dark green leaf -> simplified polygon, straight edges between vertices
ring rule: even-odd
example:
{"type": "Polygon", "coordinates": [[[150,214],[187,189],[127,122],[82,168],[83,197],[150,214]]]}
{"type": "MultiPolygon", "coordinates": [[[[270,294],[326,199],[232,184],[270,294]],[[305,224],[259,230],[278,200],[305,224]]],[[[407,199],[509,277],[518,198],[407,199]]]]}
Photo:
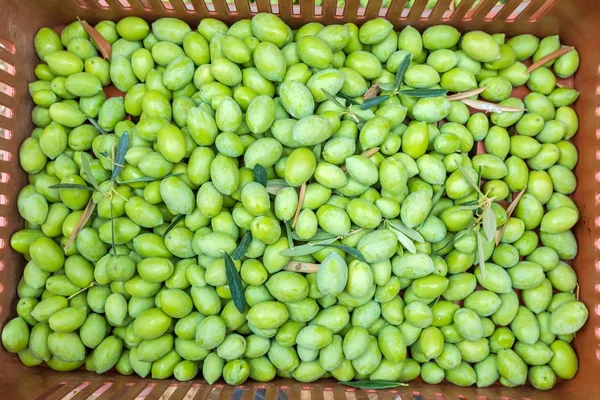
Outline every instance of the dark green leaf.
{"type": "Polygon", "coordinates": [[[266,187],[268,182],[267,179],[267,172],[265,168],[261,165],[257,163],[254,167],[253,171],[254,175],[254,181],[266,187]]]}
{"type": "Polygon", "coordinates": [[[164,232],[162,236],[165,237],[178,223],[186,217],[186,215],[184,214],[178,214],[170,223],[164,232]]]}
{"type": "Polygon", "coordinates": [[[286,187],[290,187],[290,186],[286,181],[285,179],[274,179],[266,181],[268,182],[266,187],[268,193],[276,195],[281,189],[282,189],[286,187]]]}
{"type": "Polygon", "coordinates": [[[76,184],[70,184],[66,183],[64,184],[59,184],[53,185],[48,188],[53,189],[75,189],[91,191],[96,191],[96,189],[95,188],[84,185],[76,184]]]}
{"type": "Polygon", "coordinates": [[[411,228],[406,227],[401,221],[396,219],[397,220],[392,220],[388,221],[390,225],[394,228],[398,230],[411,239],[418,242],[422,243],[425,241],[421,234],[415,230],[411,228]]]}
{"type": "Polygon", "coordinates": [[[110,180],[112,184],[113,183],[121,171],[124,165],[125,161],[125,156],[129,147],[129,135],[126,130],[121,137],[119,141],[115,157],[113,164],[113,169],[110,180]]]}
{"type": "Polygon", "coordinates": [[[100,133],[101,134],[107,134],[107,133],[98,123],[94,118],[88,116],[88,120],[100,133]]]}
{"type": "Polygon", "coordinates": [[[399,94],[413,97],[420,98],[438,97],[443,96],[447,94],[447,90],[443,89],[405,89],[398,91],[399,94]]]}
{"type": "Polygon", "coordinates": [[[165,176],[159,178],[147,177],[142,177],[134,179],[123,181],[117,181],[118,185],[119,184],[141,183],[146,182],[161,181],[169,177],[178,176],[184,174],[182,173],[176,173],[174,174],[169,174],[165,176]]]}
{"type": "Polygon", "coordinates": [[[482,218],[483,229],[486,237],[488,241],[494,240],[497,228],[497,223],[495,215],[490,206],[484,210],[482,218]]]}
{"type": "Polygon", "coordinates": [[[343,110],[345,110],[345,106],[340,103],[336,98],[336,96],[335,96],[326,90],[325,89],[321,89],[322,93],[331,101],[338,107],[343,110]]]}
{"type": "Polygon", "coordinates": [[[366,259],[365,258],[360,251],[354,248],[348,246],[336,244],[321,244],[318,246],[336,248],[343,251],[348,254],[352,256],[360,261],[367,263],[366,259]]]}
{"type": "Polygon", "coordinates": [[[252,234],[250,230],[247,230],[247,231],[242,238],[238,246],[233,253],[232,257],[236,260],[240,260],[244,255],[247,251],[249,246],[253,239],[252,234]]]}
{"type": "Polygon", "coordinates": [[[90,157],[87,153],[83,152],[81,154],[81,158],[82,168],[84,172],[87,176],[90,182],[94,187],[97,191],[101,191],[94,176],[89,163],[89,157],[90,157]]]}
{"type": "Polygon", "coordinates": [[[408,384],[395,381],[373,380],[367,381],[356,381],[340,382],[340,384],[357,388],[362,389],[374,390],[394,388],[404,386],[408,386],[408,384]]]}
{"type": "Polygon", "coordinates": [[[286,233],[288,242],[288,246],[290,249],[295,247],[294,244],[293,240],[293,236],[292,231],[290,226],[289,221],[285,221],[284,224],[286,229],[286,233]]]}
{"type": "Polygon", "coordinates": [[[315,156],[315,160],[316,158],[317,164],[320,160],[321,156],[322,147],[321,143],[316,144],[313,149],[313,153],[315,156]]]}
{"type": "Polygon", "coordinates": [[[109,204],[110,211],[111,231],[111,238],[112,252],[113,256],[117,255],[116,251],[115,240],[115,232],[114,221],[113,208],[112,197],[110,197],[109,204]]]}
{"type": "Polygon", "coordinates": [[[379,88],[384,91],[392,91],[396,89],[395,84],[391,83],[390,83],[379,84],[379,88]]]}
{"type": "Polygon", "coordinates": [[[328,245],[336,241],[338,239],[335,237],[333,238],[311,243],[307,243],[306,245],[296,246],[292,249],[286,249],[282,250],[279,254],[285,257],[290,257],[307,255],[312,254],[320,250],[323,246],[328,245]]]}
{"type": "Polygon", "coordinates": [[[223,252],[225,261],[226,275],[229,288],[234,304],[240,313],[244,313],[245,305],[245,296],[244,291],[239,273],[231,257],[227,252],[223,252]]]}
{"type": "Polygon", "coordinates": [[[361,111],[362,110],[366,110],[378,105],[390,98],[390,96],[388,95],[382,95],[365,100],[360,106],[361,111]]]}
{"type": "Polygon", "coordinates": [[[395,80],[395,85],[394,89],[399,90],[403,80],[404,75],[412,60],[412,54],[408,53],[404,58],[400,64],[396,73],[395,80]]]}
{"type": "Polygon", "coordinates": [[[392,227],[389,227],[390,230],[395,233],[398,239],[398,240],[402,245],[405,248],[411,253],[416,253],[416,247],[412,240],[408,237],[398,230],[392,227]]]}
{"type": "MultiPolygon", "coordinates": [[[[344,99],[350,105],[359,105],[359,103],[349,96],[348,96],[341,92],[340,92],[336,95],[339,97],[344,99]]],[[[324,90],[323,92],[325,92],[324,90]]]]}
{"type": "Polygon", "coordinates": [[[310,241],[319,240],[324,240],[329,239],[336,238],[336,235],[333,235],[321,229],[317,229],[317,233],[311,238],[307,240],[308,239],[303,239],[298,236],[295,231],[291,234],[294,240],[306,242],[310,241]]]}
{"type": "Polygon", "coordinates": [[[478,256],[478,262],[481,273],[482,281],[485,281],[485,266],[484,257],[485,259],[484,252],[482,236],[481,232],[478,232],[477,236],[478,256]]]}
{"type": "Polygon", "coordinates": [[[454,237],[450,240],[441,248],[435,251],[433,254],[437,254],[441,252],[451,246],[457,241],[463,237],[467,234],[467,230],[464,230],[454,235],[454,237]]]}

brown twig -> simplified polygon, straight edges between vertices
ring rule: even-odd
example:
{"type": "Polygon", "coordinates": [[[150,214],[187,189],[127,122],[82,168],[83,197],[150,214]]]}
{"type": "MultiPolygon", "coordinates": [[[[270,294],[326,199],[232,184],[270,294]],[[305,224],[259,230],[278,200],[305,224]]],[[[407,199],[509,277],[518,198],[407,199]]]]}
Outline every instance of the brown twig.
{"type": "Polygon", "coordinates": [[[299,217],[300,212],[303,205],[304,200],[306,192],[306,187],[307,187],[306,183],[303,183],[300,188],[300,190],[298,204],[294,217],[292,224],[292,229],[296,224],[299,217]]]}
{"type": "Polygon", "coordinates": [[[318,271],[320,264],[308,263],[297,261],[289,261],[283,270],[302,273],[315,273],[318,271]]]}
{"type": "Polygon", "coordinates": [[[526,73],[530,73],[539,68],[543,66],[547,63],[554,60],[559,57],[566,54],[575,49],[571,45],[557,50],[541,58],[536,62],[527,68],[526,73]]]}
{"type": "MultiPolygon", "coordinates": [[[[506,218],[507,222],[514,210],[518,204],[519,201],[525,192],[527,188],[528,187],[524,187],[513,200],[509,206],[506,211],[507,215],[507,220],[506,218]]],[[[505,223],[500,230],[496,232],[495,241],[496,245],[498,245],[503,235],[504,231],[506,227],[506,223],[505,223]]]]}
{"type": "Polygon", "coordinates": [[[469,91],[462,92],[446,97],[450,101],[455,101],[469,98],[472,96],[477,95],[481,93],[487,89],[487,87],[483,87],[469,91]]]}
{"type": "Polygon", "coordinates": [[[86,207],[81,217],[72,233],[64,247],[65,252],[69,246],[73,243],[77,236],[86,224],[92,215],[96,205],[93,202],[92,198],[90,198],[86,207]]]}

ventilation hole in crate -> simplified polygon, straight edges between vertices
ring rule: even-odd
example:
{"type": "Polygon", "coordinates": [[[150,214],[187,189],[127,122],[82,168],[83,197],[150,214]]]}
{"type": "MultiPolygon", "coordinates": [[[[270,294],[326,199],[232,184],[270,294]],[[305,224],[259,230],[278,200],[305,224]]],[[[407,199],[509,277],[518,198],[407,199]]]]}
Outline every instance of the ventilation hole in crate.
{"type": "MultiPolygon", "coordinates": [[[[438,0],[429,0],[426,5],[421,14],[420,18],[421,20],[425,20],[429,18],[434,10],[438,4],[438,0]]],[[[451,5],[454,1],[455,0],[451,0],[451,5]]],[[[448,5],[448,8],[450,8],[450,5],[448,5]]]]}
{"type": "Polygon", "coordinates": [[[6,227],[7,225],[7,221],[6,217],[0,217],[0,227],[6,227]]]}
{"type": "Polygon", "coordinates": [[[6,106],[0,104],[0,116],[10,119],[14,118],[13,117],[13,110],[10,108],[6,106]]]}
{"type": "Polygon", "coordinates": [[[192,384],[192,386],[185,395],[184,398],[185,400],[190,399],[194,399],[197,393],[200,389],[200,385],[196,384],[192,384]]]}
{"type": "Polygon", "coordinates": [[[240,400],[242,397],[244,393],[244,388],[242,387],[235,387],[231,396],[231,400],[240,400]]]}
{"type": "Polygon", "coordinates": [[[104,0],[97,0],[100,7],[105,9],[109,9],[110,7],[108,3],[104,0]]]}
{"type": "Polygon", "coordinates": [[[548,11],[556,4],[558,0],[546,0],[539,8],[529,19],[530,22],[535,22],[537,21],[548,11]]]}
{"type": "Polygon", "coordinates": [[[2,261],[0,261],[0,271],[3,271],[4,269],[4,262],[2,261]]]}
{"type": "Polygon", "coordinates": [[[173,8],[173,7],[169,0],[161,0],[163,7],[167,10],[172,10],[173,8]]]}
{"type": "Polygon", "coordinates": [[[11,97],[13,97],[15,93],[15,88],[2,82],[0,82],[0,93],[3,93],[11,97]]]}
{"type": "Polygon", "coordinates": [[[102,386],[92,393],[86,400],[95,400],[97,399],[114,384],[111,382],[105,382],[102,386]]]}
{"type": "Polygon", "coordinates": [[[12,136],[12,131],[4,128],[0,128],[0,138],[7,140],[11,140],[12,136]]]}
{"type": "Polygon", "coordinates": [[[8,183],[10,179],[10,175],[7,173],[3,172],[1,173],[0,174],[0,183],[8,183]]]}
{"type": "Polygon", "coordinates": [[[486,14],[485,18],[484,16],[485,21],[492,21],[505,6],[506,5],[506,1],[500,1],[486,14]]]}
{"type": "Polygon", "coordinates": [[[139,3],[144,9],[149,10],[152,8],[148,2],[147,0],[131,0],[134,1],[138,1],[139,3]]]}
{"type": "Polygon", "coordinates": [[[88,6],[85,0],[73,0],[73,1],[77,7],[85,9],[89,7],[88,6]]]}
{"type": "MultiPolygon", "coordinates": [[[[0,195],[0,205],[7,205],[8,203],[8,199],[6,195],[0,195]]],[[[7,152],[3,151],[0,150],[0,158],[2,158],[2,154],[4,153],[8,154],[7,152]]],[[[8,159],[4,159],[2,160],[7,161],[11,158],[9,156],[8,159]]],[[[0,239],[1,242],[4,239],[0,239]]],[[[3,247],[1,246],[0,246],[1,249],[3,247]]]]}
{"type": "Polygon", "coordinates": [[[483,4],[483,0],[476,0],[471,6],[471,7],[465,14],[463,18],[463,20],[469,21],[473,18],[483,4]]]}
{"type": "Polygon", "coordinates": [[[134,400],[144,400],[153,390],[156,385],[155,383],[149,383],[136,397],[134,400]]]}
{"type": "Polygon", "coordinates": [[[15,66],[1,59],[0,60],[0,70],[4,71],[14,76],[16,72],[15,66]]]}
{"type": "Polygon", "coordinates": [[[523,12],[529,5],[532,2],[529,0],[523,0],[515,9],[506,19],[507,22],[512,22],[516,20],[523,12]]]}
{"type": "Polygon", "coordinates": [[[334,389],[328,387],[326,388],[324,388],[322,393],[323,395],[323,399],[326,400],[334,400],[334,395],[332,390],[334,389]]]}
{"type": "MultiPolygon", "coordinates": [[[[62,398],[62,400],[69,400],[73,399],[76,395],[88,386],[90,385],[90,382],[84,382],[81,384],[73,389],[62,398]]],[[[2,288],[0,286],[0,293],[2,292],[2,288]]]]}
{"type": "Polygon", "coordinates": [[[254,394],[253,400],[264,400],[265,398],[266,393],[266,389],[262,388],[257,388],[254,394]]]}
{"type": "Polygon", "coordinates": [[[16,49],[14,43],[13,43],[4,37],[2,36],[0,36],[0,48],[3,48],[8,51],[12,54],[16,54],[16,49]]]}
{"type": "Polygon", "coordinates": [[[160,397],[161,400],[166,400],[170,399],[174,392],[177,390],[178,386],[179,385],[175,384],[169,386],[160,397]]]}
{"type": "Polygon", "coordinates": [[[123,8],[127,9],[131,8],[131,6],[128,0],[118,0],[118,1],[123,8]]]}
{"type": "Polygon", "coordinates": [[[236,6],[235,2],[231,1],[232,2],[228,2],[227,5],[228,8],[230,13],[237,13],[237,4],[236,6]]]}
{"type": "MultiPolygon", "coordinates": [[[[11,153],[7,151],[3,150],[0,150],[0,161],[4,161],[7,162],[11,160],[11,153]]],[[[6,196],[2,195],[0,198],[0,205],[6,204],[6,196]]]]}
{"type": "Polygon", "coordinates": [[[300,400],[311,400],[311,392],[310,388],[302,388],[300,392],[300,400]]]}
{"type": "Polygon", "coordinates": [[[184,6],[188,11],[189,12],[193,12],[195,9],[193,3],[192,4],[191,0],[184,0],[184,6]]]}
{"type": "MultiPolygon", "coordinates": [[[[204,2],[208,11],[213,12],[215,11],[215,7],[211,0],[205,0],[204,2]]],[[[254,3],[255,10],[252,12],[257,12],[256,5],[254,3]]]]}
{"type": "MultiPolygon", "coordinates": [[[[287,387],[280,387],[278,392],[277,399],[280,400],[288,400],[289,396],[289,392],[288,394],[289,388],[287,387]]],[[[264,396],[263,397],[264,399],[264,396]]]]}

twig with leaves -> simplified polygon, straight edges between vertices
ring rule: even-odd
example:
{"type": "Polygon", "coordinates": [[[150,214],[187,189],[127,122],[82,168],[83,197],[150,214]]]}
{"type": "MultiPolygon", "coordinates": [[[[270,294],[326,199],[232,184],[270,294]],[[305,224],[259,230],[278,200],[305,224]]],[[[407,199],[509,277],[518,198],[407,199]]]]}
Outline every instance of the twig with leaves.
{"type": "Polygon", "coordinates": [[[353,109],[353,106],[359,106],[359,103],[354,100],[348,96],[338,92],[339,97],[343,99],[349,105],[344,106],[341,102],[337,100],[336,96],[335,96],[326,90],[321,88],[323,94],[336,106],[342,111],[341,115],[347,114],[358,124],[367,122],[363,118],[356,114],[353,109]]]}

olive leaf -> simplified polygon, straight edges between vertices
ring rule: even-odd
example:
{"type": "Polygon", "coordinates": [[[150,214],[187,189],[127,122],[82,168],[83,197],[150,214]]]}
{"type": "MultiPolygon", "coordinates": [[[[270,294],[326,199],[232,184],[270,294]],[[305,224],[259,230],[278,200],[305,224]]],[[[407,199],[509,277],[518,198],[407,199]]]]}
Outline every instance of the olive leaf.
{"type": "Polygon", "coordinates": [[[420,233],[413,229],[406,226],[398,219],[388,220],[389,225],[401,232],[406,236],[415,241],[421,243],[425,242],[424,238],[422,237],[420,233]]]}
{"type": "MultiPolygon", "coordinates": [[[[527,188],[527,186],[525,186],[518,194],[513,200],[509,206],[506,210],[506,214],[507,214],[506,220],[508,220],[511,216],[514,210],[518,204],[521,198],[525,192],[527,188]]],[[[500,242],[503,235],[504,231],[506,228],[506,223],[505,223],[500,230],[496,232],[495,237],[495,243],[497,246],[500,242]]]]}
{"type": "Polygon", "coordinates": [[[325,89],[321,89],[322,93],[331,101],[338,107],[343,110],[346,110],[346,107],[339,102],[336,98],[336,96],[335,96],[326,90],[325,89]]]}
{"type": "Polygon", "coordinates": [[[559,57],[570,52],[575,48],[571,46],[567,46],[557,50],[541,58],[537,61],[527,68],[526,73],[530,73],[539,68],[543,66],[547,63],[554,60],[559,57]]]}
{"type": "Polygon", "coordinates": [[[296,246],[292,249],[287,249],[281,250],[279,254],[285,257],[289,257],[302,256],[312,254],[322,249],[322,246],[330,244],[336,241],[337,237],[326,239],[321,241],[310,243],[305,244],[307,245],[296,246]]]}
{"type": "Polygon", "coordinates": [[[286,233],[288,242],[288,247],[290,248],[294,248],[293,236],[292,231],[290,226],[289,221],[285,221],[284,224],[286,229],[286,233]]]}
{"type": "Polygon", "coordinates": [[[240,260],[244,255],[247,251],[249,246],[253,239],[252,234],[250,230],[247,230],[239,244],[233,253],[232,256],[234,260],[240,260]]]}
{"type": "Polygon", "coordinates": [[[379,88],[384,91],[394,91],[396,88],[395,84],[391,83],[384,83],[379,85],[379,88]]]}
{"type": "Polygon", "coordinates": [[[109,199],[110,216],[111,228],[111,239],[112,251],[112,255],[115,256],[117,255],[116,251],[115,240],[115,229],[113,209],[112,196],[109,199]]]}
{"type": "Polygon", "coordinates": [[[301,185],[298,197],[298,202],[294,217],[291,226],[295,227],[296,224],[303,205],[306,193],[306,191],[307,187],[306,182],[301,185]]]}
{"type": "Polygon", "coordinates": [[[111,184],[113,183],[123,168],[125,161],[125,156],[127,152],[129,145],[129,135],[126,130],[120,138],[117,148],[115,159],[113,165],[113,169],[110,180],[111,184]]]}
{"type": "Polygon", "coordinates": [[[266,187],[268,183],[267,176],[267,172],[265,168],[260,164],[256,164],[253,169],[254,181],[266,187]]]}
{"type": "Polygon", "coordinates": [[[479,100],[463,99],[459,101],[461,101],[468,106],[475,109],[490,112],[500,113],[507,112],[520,112],[525,110],[524,108],[520,107],[506,106],[479,100]]]}
{"type": "Polygon", "coordinates": [[[319,160],[320,162],[321,156],[322,146],[321,143],[319,143],[313,147],[313,153],[318,164],[319,160]]]}
{"type": "Polygon", "coordinates": [[[76,225],[71,235],[65,245],[64,250],[66,251],[71,244],[73,243],[77,236],[85,226],[89,220],[92,215],[95,208],[96,204],[94,203],[92,198],[90,198],[84,210],[84,211],[76,225]]]}
{"type": "Polygon", "coordinates": [[[290,186],[286,181],[285,179],[271,179],[273,180],[268,180],[267,183],[266,189],[268,193],[275,195],[282,189],[286,187],[290,187],[290,186]]]}
{"type": "Polygon", "coordinates": [[[186,215],[184,214],[178,214],[178,215],[174,217],[163,233],[162,237],[164,238],[173,228],[175,228],[178,223],[186,217],[186,215]]]}
{"type": "Polygon", "coordinates": [[[447,90],[443,89],[406,89],[398,91],[398,95],[404,95],[417,98],[427,98],[444,96],[447,94],[447,90]]]}
{"type": "Polygon", "coordinates": [[[482,282],[483,281],[485,281],[485,271],[484,252],[482,236],[481,232],[478,232],[477,235],[478,258],[479,267],[481,271],[482,282]]]}
{"type": "Polygon", "coordinates": [[[360,109],[362,110],[366,110],[378,105],[382,103],[390,98],[390,95],[383,95],[376,97],[370,98],[366,100],[360,105],[360,109]]]}
{"type": "Polygon", "coordinates": [[[412,53],[408,53],[404,58],[400,64],[396,72],[394,90],[399,91],[406,71],[410,65],[410,64],[412,60],[412,53]]]}
{"type": "Polygon", "coordinates": [[[318,246],[336,248],[352,256],[362,262],[367,263],[367,261],[361,252],[355,248],[353,248],[348,246],[336,244],[321,244],[318,246]]]}
{"type": "Polygon", "coordinates": [[[469,97],[475,96],[487,90],[487,86],[484,86],[473,90],[462,92],[457,93],[453,95],[448,96],[447,99],[450,101],[456,101],[471,98],[469,97]]]}
{"type": "Polygon", "coordinates": [[[299,261],[289,261],[283,269],[283,270],[302,273],[314,273],[318,272],[320,264],[311,263],[307,263],[299,261]]]}
{"type": "Polygon", "coordinates": [[[121,181],[116,180],[117,184],[123,184],[140,183],[157,181],[161,181],[166,178],[171,177],[182,175],[184,174],[182,173],[176,173],[172,174],[169,174],[159,178],[149,177],[142,177],[129,180],[121,181]]]}
{"type": "Polygon", "coordinates": [[[89,116],[87,116],[87,120],[101,133],[99,134],[107,134],[107,133],[98,123],[95,119],[89,116]]]}
{"type": "Polygon", "coordinates": [[[463,167],[459,161],[456,161],[455,164],[465,179],[480,195],[485,197],[485,195],[481,191],[478,185],[473,181],[469,175],[467,170],[463,167]]]}
{"type": "Polygon", "coordinates": [[[84,172],[88,178],[90,182],[94,187],[97,191],[101,191],[96,180],[95,176],[94,176],[89,163],[89,154],[82,152],[81,154],[81,158],[82,168],[84,172]]]}
{"type": "Polygon", "coordinates": [[[87,21],[80,21],[80,22],[83,27],[96,44],[97,44],[98,48],[105,59],[110,60],[111,58],[112,49],[110,44],[96,29],[89,25],[87,21]]]}
{"type": "Polygon", "coordinates": [[[244,291],[239,273],[231,257],[227,252],[223,252],[225,263],[226,275],[229,288],[234,304],[240,313],[244,313],[245,305],[246,304],[245,299],[244,291]]]}
{"type": "Polygon", "coordinates": [[[63,183],[59,184],[56,184],[48,187],[51,189],[75,189],[79,190],[96,191],[96,189],[95,188],[84,185],[77,184],[63,183]]]}
{"type": "MultiPolygon", "coordinates": [[[[342,98],[350,105],[359,105],[359,103],[349,96],[341,92],[340,92],[336,95],[341,98],[342,98]]],[[[327,92],[326,91],[322,89],[323,93],[327,92]]]]}
{"type": "Polygon", "coordinates": [[[483,229],[486,237],[488,241],[494,240],[497,228],[497,224],[495,215],[490,206],[483,211],[483,229]]]}
{"type": "Polygon", "coordinates": [[[400,231],[391,226],[388,226],[388,229],[395,233],[398,239],[398,240],[402,245],[405,248],[411,253],[416,253],[416,247],[412,240],[400,231]]]}
{"type": "Polygon", "coordinates": [[[319,228],[314,236],[309,239],[303,239],[298,236],[296,232],[293,232],[292,235],[293,239],[299,241],[307,242],[311,240],[313,241],[316,240],[324,240],[329,239],[336,238],[336,235],[333,235],[319,228]]]}
{"type": "Polygon", "coordinates": [[[339,384],[353,387],[361,389],[374,390],[387,389],[399,387],[404,386],[408,386],[408,384],[395,381],[377,380],[370,380],[366,381],[357,381],[339,382],[339,384]]]}

